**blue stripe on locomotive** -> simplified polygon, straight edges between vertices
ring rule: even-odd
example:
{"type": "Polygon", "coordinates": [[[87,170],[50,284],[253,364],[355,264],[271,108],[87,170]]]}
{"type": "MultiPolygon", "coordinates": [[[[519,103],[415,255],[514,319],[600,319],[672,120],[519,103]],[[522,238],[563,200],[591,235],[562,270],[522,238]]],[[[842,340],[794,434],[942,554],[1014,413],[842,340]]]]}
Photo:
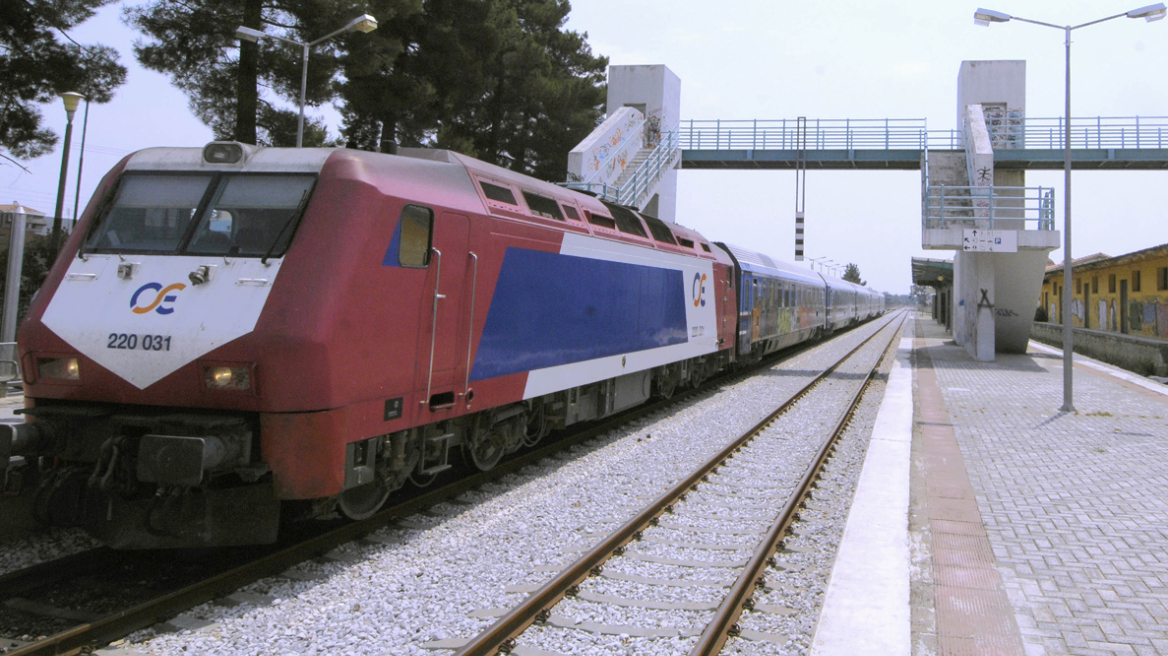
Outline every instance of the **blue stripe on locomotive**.
{"type": "Polygon", "coordinates": [[[478,380],[688,342],[688,334],[682,271],[510,247],[506,251],[470,378],[478,380]]]}

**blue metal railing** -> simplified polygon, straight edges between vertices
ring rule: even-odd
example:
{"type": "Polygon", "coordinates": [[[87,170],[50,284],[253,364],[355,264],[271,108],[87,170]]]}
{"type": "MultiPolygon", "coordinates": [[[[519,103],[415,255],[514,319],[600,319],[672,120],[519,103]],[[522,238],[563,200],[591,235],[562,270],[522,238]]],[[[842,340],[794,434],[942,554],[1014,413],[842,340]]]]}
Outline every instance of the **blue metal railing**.
{"type": "MultiPolygon", "coordinates": [[[[1022,229],[1031,229],[1028,224],[1035,223],[1035,230],[1053,230],[1055,201],[1053,187],[1011,187],[989,186],[976,187],[939,185],[926,187],[923,218],[923,228],[928,229],[942,229],[950,227],[974,227],[978,223],[988,220],[988,229],[995,229],[995,221],[1024,221],[1022,229]]],[[[1019,229],[1016,223],[1004,224],[1011,229],[1019,229]]]]}
{"type": "MultiPolygon", "coordinates": [[[[1159,149],[1168,148],[1168,117],[1137,117],[1097,117],[1071,118],[1071,146],[1076,149],[1129,149],[1136,148],[1159,149]]],[[[990,122],[988,127],[995,149],[1063,149],[1065,136],[1065,118],[1048,118],[1004,119],[990,122]]]]}
{"type": "MultiPolygon", "coordinates": [[[[806,150],[922,150],[926,147],[939,150],[960,150],[965,147],[961,130],[929,130],[924,119],[807,119],[806,150]]],[[[795,119],[761,120],[690,120],[679,123],[680,147],[687,150],[796,150],[799,136],[795,119]]],[[[1083,149],[1168,148],[1168,117],[1092,117],[1071,119],[1073,148],[1083,149]]],[[[992,121],[988,126],[995,149],[1059,149],[1063,147],[1063,118],[1040,118],[1018,119],[1009,118],[992,121]]]]}

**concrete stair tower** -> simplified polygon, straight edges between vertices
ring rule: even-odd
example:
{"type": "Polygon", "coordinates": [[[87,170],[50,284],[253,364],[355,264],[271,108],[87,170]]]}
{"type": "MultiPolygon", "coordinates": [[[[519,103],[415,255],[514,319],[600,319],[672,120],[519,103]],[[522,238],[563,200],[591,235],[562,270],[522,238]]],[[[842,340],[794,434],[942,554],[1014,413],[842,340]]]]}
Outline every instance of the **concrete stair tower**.
{"type": "Polygon", "coordinates": [[[1025,112],[1025,61],[964,61],[958,75],[958,125],[964,136],[964,153],[925,153],[922,167],[924,203],[922,244],[925,249],[955,250],[951,311],[954,340],[979,361],[994,361],[996,352],[1025,353],[1049,251],[1059,247],[1060,233],[1053,229],[1053,190],[1025,187],[1025,170],[995,168],[994,150],[1022,147],[1021,125],[1025,112]]]}

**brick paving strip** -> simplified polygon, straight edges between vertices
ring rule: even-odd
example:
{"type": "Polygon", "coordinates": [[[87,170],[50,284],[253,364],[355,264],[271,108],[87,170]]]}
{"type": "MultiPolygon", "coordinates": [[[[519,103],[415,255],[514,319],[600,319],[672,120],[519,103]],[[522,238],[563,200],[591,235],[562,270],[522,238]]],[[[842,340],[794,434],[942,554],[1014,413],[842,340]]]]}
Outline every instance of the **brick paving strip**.
{"type": "Polygon", "coordinates": [[[936,653],[943,655],[1021,655],[1025,653],[1015,616],[1001,579],[948,411],[944,401],[918,319],[914,346],[919,402],[914,418],[914,440],[920,440],[916,454],[924,457],[918,463],[924,475],[924,489],[915,488],[925,508],[920,521],[927,524],[927,534],[931,535],[932,575],[935,615],[936,653]]]}

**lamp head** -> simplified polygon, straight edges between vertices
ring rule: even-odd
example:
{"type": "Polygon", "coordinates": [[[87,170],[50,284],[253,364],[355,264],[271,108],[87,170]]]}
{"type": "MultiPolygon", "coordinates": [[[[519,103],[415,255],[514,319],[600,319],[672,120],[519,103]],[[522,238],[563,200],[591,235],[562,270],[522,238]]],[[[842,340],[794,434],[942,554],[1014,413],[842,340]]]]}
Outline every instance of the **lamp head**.
{"type": "Polygon", "coordinates": [[[1132,10],[1126,13],[1128,18],[1143,18],[1148,22],[1153,22],[1163,19],[1168,13],[1168,7],[1163,3],[1156,4],[1147,6],[1132,10]]]}
{"type": "Polygon", "coordinates": [[[345,29],[358,31],[364,33],[368,33],[374,31],[378,26],[377,20],[372,16],[368,14],[364,14],[354,19],[347,25],[345,29]]]}
{"type": "Polygon", "coordinates": [[[235,37],[242,41],[258,42],[260,38],[266,36],[265,32],[243,26],[238,26],[234,33],[235,37]]]}
{"type": "Polygon", "coordinates": [[[70,91],[60,94],[63,101],[66,112],[71,116],[76,110],[81,100],[86,97],[82,94],[70,91]]]}
{"type": "Polygon", "coordinates": [[[1004,13],[986,9],[978,8],[975,12],[974,20],[977,25],[986,26],[993,22],[1007,22],[1013,17],[1004,13]]]}

